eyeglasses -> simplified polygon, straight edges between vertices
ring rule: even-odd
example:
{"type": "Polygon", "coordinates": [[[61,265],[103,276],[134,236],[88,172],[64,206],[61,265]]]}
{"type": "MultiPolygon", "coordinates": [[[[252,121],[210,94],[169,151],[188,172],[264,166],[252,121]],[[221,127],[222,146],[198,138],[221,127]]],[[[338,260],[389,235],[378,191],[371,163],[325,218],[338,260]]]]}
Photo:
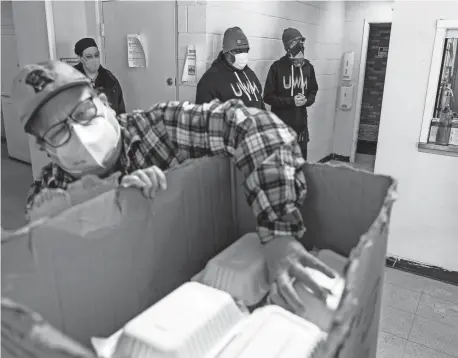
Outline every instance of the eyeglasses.
{"type": "Polygon", "coordinates": [[[245,48],[241,49],[235,49],[230,51],[231,53],[235,55],[238,54],[244,53],[248,53],[250,49],[248,48],[245,48]]]}
{"type": "Polygon", "coordinates": [[[38,138],[39,140],[44,142],[55,149],[66,144],[71,138],[71,129],[69,123],[70,120],[84,126],[89,124],[98,114],[98,109],[94,102],[94,97],[90,97],[78,103],[78,104],[66,119],[53,125],[47,130],[43,136],[38,138]]]}
{"type": "Polygon", "coordinates": [[[306,40],[302,39],[296,39],[298,40],[293,40],[290,45],[290,49],[291,49],[298,45],[299,44],[301,44],[305,46],[306,44],[306,40]]]}
{"type": "Polygon", "coordinates": [[[100,57],[100,53],[96,53],[92,55],[90,54],[88,54],[83,56],[86,60],[95,59],[101,58],[100,57]]]}

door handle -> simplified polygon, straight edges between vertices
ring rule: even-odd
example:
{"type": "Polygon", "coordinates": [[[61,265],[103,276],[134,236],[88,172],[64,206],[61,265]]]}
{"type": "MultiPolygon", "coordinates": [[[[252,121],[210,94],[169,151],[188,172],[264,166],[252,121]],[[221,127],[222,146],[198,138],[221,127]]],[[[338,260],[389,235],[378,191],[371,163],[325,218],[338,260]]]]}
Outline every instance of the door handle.
{"type": "Polygon", "coordinates": [[[172,86],[174,82],[172,78],[168,78],[166,81],[166,83],[168,86],[172,86]]]}

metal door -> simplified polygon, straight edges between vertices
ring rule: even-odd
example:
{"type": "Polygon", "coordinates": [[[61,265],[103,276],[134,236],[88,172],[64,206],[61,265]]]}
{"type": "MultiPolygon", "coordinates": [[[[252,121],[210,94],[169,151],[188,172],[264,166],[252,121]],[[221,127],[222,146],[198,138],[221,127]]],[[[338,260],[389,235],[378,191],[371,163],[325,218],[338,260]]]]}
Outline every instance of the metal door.
{"type": "Polygon", "coordinates": [[[147,109],[153,104],[164,101],[177,99],[176,75],[177,71],[176,53],[177,49],[176,7],[176,1],[102,1],[102,39],[104,47],[105,67],[113,72],[119,81],[123,91],[127,112],[137,109],[147,109]],[[128,68],[128,53],[127,34],[142,34],[146,40],[144,45],[147,58],[147,68],[128,68]]]}

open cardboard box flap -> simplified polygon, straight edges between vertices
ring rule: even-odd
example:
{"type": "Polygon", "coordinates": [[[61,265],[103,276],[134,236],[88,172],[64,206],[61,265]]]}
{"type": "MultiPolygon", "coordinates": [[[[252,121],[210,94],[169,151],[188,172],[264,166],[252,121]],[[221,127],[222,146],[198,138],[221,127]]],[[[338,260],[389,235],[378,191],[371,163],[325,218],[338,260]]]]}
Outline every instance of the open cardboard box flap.
{"type": "MultiPolygon", "coordinates": [[[[240,186],[243,178],[227,158],[202,158],[167,173],[168,190],[158,194],[154,200],[147,200],[136,189],[118,189],[110,190],[66,210],[54,217],[36,222],[2,239],[2,295],[22,304],[39,313],[55,327],[89,347],[91,336],[108,337],[128,321],[203,269],[207,261],[242,235],[256,230],[255,220],[240,186]]],[[[312,240],[319,248],[328,248],[351,258],[347,271],[347,290],[336,319],[327,350],[332,349],[331,357],[339,350],[342,358],[375,357],[382,283],[389,219],[395,192],[395,182],[390,178],[354,170],[347,167],[308,163],[304,166],[309,191],[302,211],[307,230],[303,238],[304,242],[312,240]]]]}

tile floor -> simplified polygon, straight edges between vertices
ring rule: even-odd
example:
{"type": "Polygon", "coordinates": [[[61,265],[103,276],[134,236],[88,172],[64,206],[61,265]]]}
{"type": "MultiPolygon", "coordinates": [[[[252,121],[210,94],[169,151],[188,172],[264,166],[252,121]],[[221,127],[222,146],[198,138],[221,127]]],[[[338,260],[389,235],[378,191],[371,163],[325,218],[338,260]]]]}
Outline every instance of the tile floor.
{"type": "Polygon", "coordinates": [[[385,277],[377,358],[458,358],[458,287],[390,268],[386,268],[385,277]]]}
{"type": "MultiPolygon", "coordinates": [[[[387,268],[385,278],[377,358],[458,358],[458,286],[449,285],[393,269],[387,268]]],[[[28,189],[32,180],[31,166],[7,158],[6,144],[2,143],[1,168],[1,223],[3,228],[12,229],[21,227],[25,222],[23,213],[28,189]]],[[[355,167],[373,171],[373,156],[358,156],[355,167]]]]}

